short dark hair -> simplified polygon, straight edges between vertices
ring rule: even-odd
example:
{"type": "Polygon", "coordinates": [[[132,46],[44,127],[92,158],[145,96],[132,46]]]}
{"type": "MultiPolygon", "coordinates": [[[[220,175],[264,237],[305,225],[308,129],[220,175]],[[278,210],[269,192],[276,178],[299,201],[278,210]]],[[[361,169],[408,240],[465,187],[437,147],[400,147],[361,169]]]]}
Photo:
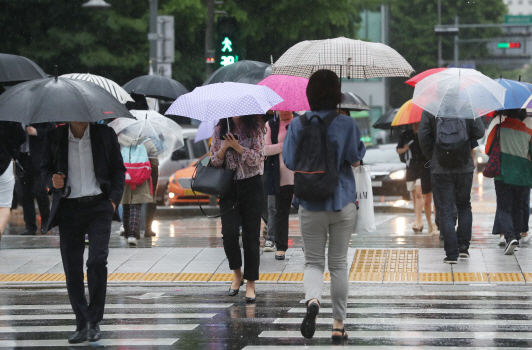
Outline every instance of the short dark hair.
{"type": "Polygon", "coordinates": [[[324,110],[330,110],[337,109],[338,104],[342,101],[341,87],[337,74],[330,70],[322,69],[313,73],[309,80],[306,91],[307,97],[311,110],[315,111],[324,110]]]}

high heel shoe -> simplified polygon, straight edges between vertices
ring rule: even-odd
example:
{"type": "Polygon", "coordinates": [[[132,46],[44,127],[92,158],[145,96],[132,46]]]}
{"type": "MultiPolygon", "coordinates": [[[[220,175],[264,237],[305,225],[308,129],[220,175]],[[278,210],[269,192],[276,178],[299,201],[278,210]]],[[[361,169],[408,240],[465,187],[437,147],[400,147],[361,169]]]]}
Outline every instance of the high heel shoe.
{"type": "Polygon", "coordinates": [[[341,329],[337,328],[333,328],[332,331],[333,333],[336,332],[342,333],[342,335],[332,335],[331,337],[333,342],[338,342],[349,339],[348,338],[348,334],[346,333],[344,328],[341,329]]]}
{"type": "Polygon", "coordinates": [[[235,296],[239,293],[239,289],[241,285],[242,287],[244,283],[244,281],[242,278],[239,288],[235,289],[231,289],[231,287],[230,287],[228,292],[228,296],[235,296]]]}

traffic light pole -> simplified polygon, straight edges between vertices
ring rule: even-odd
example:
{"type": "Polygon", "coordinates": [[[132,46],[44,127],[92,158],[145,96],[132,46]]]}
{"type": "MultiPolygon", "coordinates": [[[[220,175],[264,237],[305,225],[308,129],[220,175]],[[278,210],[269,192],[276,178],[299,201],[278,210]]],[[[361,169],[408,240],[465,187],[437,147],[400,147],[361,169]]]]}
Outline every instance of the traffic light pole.
{"type": "MultiPolygon", "coordinates": [[[[214,24],[215,18],[215,0],[207,0],[207,17],[205,37],[205,57],[207,57],[214,52],[214,28],[215,22],[214,24]]],[[[205,78],[209,77],[213,71],[213,64],[206,64],[205,71],[205,78]]]]}

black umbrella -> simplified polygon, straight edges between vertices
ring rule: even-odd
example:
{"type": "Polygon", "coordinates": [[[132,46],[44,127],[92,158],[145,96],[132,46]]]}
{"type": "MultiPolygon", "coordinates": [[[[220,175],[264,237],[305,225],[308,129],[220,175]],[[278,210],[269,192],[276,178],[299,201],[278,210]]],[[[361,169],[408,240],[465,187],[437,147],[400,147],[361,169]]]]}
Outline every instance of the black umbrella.
{"type": "Polygon", "coordinates": [[[124,85],[123,88],[129,93],[136,92],[134,93],[145,95],[145,96],[164,100],[174,101],[180,96],[189,92],[182,84],[175,80],[157,74],[155,75],[146,75],[135,78],[124,85]]]}
{"type": "Polygon", "coordinates": [[[246,73],[237,79],[236,82],[242,83],[253,84],[255,85],[270,75],[271,75],[272,70],[271,65],[266,66],[258,68],[247,73],[246,73]]]}
{"type": "Polygon", "coordinates": [[[35,63],[26,57],[15,55],[0,53],[0,83],[13,82],[18,82],[45,78],[49,76],[35,63]]]}
{"type": "Polygon", "coordinates": [[[374,123],[372,127],[375,128],[387,130],[393,129],[392,128],[391,124],[395,116],[399,110],[399,108],[397,108],[391,110],[384,114],[374,123]]]}
{"type": "MultiPolygon", "coordinates": [[[[262,69],[266,70],[270,65],[266,63],[255,61],[247,60],[243,60],[230,65],[225,66],[218,69],[207,78],[207,80],[202,84],[205,85],[222,82],[245,82],[238,80],[246,74],[256,70],[262,69]]],[[[261,71],[257,72],[255,76],[261,76],[261,71]]],[[[259,80],[259,81],[263,79],[268,75],[259,80]]],[[[263,71],[262,74],[266,74],[263,71]]],[[[270,72],[271,74],[271,67],[270,72]]]]}
{"type": "Polygon", "coordinates": [[[351,92],[342,92],[343,98],[343,100],[340,105],[340,108],[350,110],[354,110],[358,111],[365,110],[370,110],[370,108],[367,104],[362,98],[355,94],[351,92]]]}
{"type": "Polygon", "coordinates": [[[72,121],[85,122],[96,122],[103,119],[123,117],[133,118],[124,105],[119,102],[115,97],[99,86],[93,83],[75,79],[57,77],[33,80],[15,85],[0,96],[0,120],[21,122],[25,124],[30,124],[48,122],[68,122],[72,121]]]}

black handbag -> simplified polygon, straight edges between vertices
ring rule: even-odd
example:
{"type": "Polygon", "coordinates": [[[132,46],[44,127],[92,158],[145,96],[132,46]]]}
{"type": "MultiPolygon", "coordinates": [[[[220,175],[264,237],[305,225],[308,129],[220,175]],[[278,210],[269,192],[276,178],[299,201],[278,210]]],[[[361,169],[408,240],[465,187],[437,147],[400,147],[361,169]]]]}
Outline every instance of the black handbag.
{"type": "Polygon", "coordinates": [[[200,161],[197,163],[196,168],[191,180],[191,188],[193,191],[213,196],[222,197],[228,192],[231,186],[235,172],[233,170],[224,168],[216,168],[211,166],[210,160],[208,166],[203,166],[200,161]]]}

